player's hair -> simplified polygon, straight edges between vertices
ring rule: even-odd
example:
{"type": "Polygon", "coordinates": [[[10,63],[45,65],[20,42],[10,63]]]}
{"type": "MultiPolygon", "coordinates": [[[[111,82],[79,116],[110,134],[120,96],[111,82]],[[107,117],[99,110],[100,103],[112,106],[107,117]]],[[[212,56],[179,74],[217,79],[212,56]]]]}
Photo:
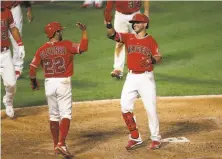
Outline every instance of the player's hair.
{"type": "Polygon", "coordinates": [[[149,27],[149,23],[147,23],[146,28],[147,30],[149,27]]]}

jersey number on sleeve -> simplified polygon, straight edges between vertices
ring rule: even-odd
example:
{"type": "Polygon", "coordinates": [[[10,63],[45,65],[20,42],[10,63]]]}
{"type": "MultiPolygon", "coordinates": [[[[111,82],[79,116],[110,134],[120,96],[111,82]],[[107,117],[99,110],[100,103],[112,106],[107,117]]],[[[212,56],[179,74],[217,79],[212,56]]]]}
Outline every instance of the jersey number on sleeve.
{"type": "Polygon", "coordinates": [[[66,70],[65,66],[65,62],[64,58],[59,56],[60,57],[56,57],[52,59],[45,59],[44,62],[45,73],[48,74],[57,74],[64,73],[66,70]]]}

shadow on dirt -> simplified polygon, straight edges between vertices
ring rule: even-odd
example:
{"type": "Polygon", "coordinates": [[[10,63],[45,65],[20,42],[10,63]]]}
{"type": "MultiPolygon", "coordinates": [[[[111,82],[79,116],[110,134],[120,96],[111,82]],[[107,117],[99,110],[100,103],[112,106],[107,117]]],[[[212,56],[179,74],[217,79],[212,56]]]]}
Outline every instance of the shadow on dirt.
{"type": "Polygon", "coordinates": [[[165,123],[161,125],[167,125],[167,129],[164,130],[166,131],[161,133],[161,134],[163,138],[172,137],[182,136],[194,134],[196,133],[197,134],[204,131],[209,131],[213,130],[218,129],[218,127],[214,121],[206,119],[201,119],[203,120],[191,121],[185,121],[175,122],[165,123]]]}

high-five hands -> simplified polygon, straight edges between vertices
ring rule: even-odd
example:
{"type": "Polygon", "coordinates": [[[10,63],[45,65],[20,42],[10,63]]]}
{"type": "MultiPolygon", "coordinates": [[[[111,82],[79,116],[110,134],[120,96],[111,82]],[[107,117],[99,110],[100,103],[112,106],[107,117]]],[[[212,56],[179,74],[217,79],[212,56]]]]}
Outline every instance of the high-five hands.
{"type": "Polygon", "coordinates": [[[79,22],[77,22],[76,25],[78,27],[83,31],[87,30],[86,29],[86,25],[79,22]]]}

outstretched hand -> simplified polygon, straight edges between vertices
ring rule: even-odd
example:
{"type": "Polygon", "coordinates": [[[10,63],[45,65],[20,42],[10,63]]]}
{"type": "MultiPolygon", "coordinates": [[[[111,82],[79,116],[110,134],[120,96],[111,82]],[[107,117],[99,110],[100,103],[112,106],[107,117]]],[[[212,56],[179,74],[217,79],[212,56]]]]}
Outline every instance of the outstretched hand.
{"type": "Polygon", "coordinates": [[[83,31],[87,30],[86,29],[86,25],[79,22],[77,22],[76,25],[78,27],[83,31]]]}

